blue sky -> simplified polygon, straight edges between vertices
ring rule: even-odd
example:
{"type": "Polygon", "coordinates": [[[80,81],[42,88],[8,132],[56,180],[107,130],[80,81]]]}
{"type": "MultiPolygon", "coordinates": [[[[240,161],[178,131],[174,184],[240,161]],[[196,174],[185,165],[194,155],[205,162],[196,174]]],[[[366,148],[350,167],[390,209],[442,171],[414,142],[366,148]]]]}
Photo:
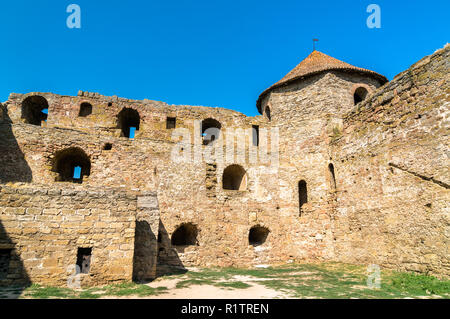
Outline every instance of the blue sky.
{"type": "Polygon", "coordinates": [[[175,104],[214,106],[229,108],[251,115],[257,115],[256,101],[259,94],[286,74],[312,51],[312,38],[319,37],[318,50],[354,65],[374,70],[391,79],[416,61],[442,47],[449,41],[450,27],[448,16],[450,5],[448,0],[409,1],[375,0],[370,1],[352,0],[331,1],[235,0],[220,1],[116,0],[48,0],[32,1],[3,1],[0,5],[0,101],[6,101],[10,92],[24,93],[37,91],[73,95],[82,90],[135,99],[150,99],[175,104]],[[373,2],[381,7],[381,29],[368,29],[366,7],[373,2]],[[73,2],[81,7],[81,29],[68,29],[66,8],[73,2]]]}

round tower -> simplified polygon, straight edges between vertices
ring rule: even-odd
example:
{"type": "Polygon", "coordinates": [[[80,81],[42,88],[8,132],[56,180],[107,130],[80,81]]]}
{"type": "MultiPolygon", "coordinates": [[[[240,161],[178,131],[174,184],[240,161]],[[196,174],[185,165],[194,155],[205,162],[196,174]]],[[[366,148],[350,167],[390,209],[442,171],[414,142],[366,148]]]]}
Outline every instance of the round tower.
{"type": "Polygon", "coordinates": [[[290,121],[294,119],[309,119],[330,114],[338,117],[351,110],[353,106],[366,98],[372,91],[388,82],[387,78],[375,72],[354,66],[314,50],[310,55],[279,81],[264,91],[259,97],[257,103],[258,111],[265,116],[268,120],[277,122],[290,121]]]}

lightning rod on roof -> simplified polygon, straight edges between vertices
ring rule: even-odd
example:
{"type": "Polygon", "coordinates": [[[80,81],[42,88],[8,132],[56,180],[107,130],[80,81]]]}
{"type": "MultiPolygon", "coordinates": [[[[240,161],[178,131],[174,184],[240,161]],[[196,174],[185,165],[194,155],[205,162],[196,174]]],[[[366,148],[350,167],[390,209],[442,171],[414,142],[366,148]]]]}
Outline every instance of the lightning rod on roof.
{"type": "Polygon", "coordinates": [[[316,42],[317,42],[320,40],[315,38],[313,40],[313,51],[315,51],[315,46],[316,42]]]}

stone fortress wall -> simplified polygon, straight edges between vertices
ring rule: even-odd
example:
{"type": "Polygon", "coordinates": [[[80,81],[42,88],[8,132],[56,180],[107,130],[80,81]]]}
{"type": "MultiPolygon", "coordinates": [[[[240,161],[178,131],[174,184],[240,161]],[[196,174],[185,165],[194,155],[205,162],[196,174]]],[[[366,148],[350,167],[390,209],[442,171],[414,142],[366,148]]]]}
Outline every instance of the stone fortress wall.
{"type": "Polygon", "coordinates": [[[337,69],[313,73],[272,89],[261,96],[258,105],[262,116],[248,117],[238,112],[217,108],[169,105],[149,100],[137,101],[80,91],[76,97],[44,93],[14,94],[3,104],[0,122],[0,219],[1,223],[0,250],[10,252],[8,271],[0,282],[7,284],[27,278],[33,282],[64,285],[67,279],[67,267],[77,263],[77,249],[90,249],[90,271],[81,278],[84,285],[92,285],[132,279],[141,280],[150,279],[174,267],[201,266],[248,266],[294,262],[340,261],[378,264],[396,269],[426,271],[441,276],[449,276],[448,251],[448,55],[447,46],[385,84],[379,76],[357,70],[337,69]],[[267,129],[269,150],[277,151],[272,142],[278,133],[277,164],[250,159],[250,154],[261,152],[265,145],[267,129]],[[202,122],[220,124],[220,134],[216,141],[202,146],[202,122]],[[235,156],[221,160],[196,160],[194,149],[208,154],[226,150],[230,145],[234,146],[235,156]],[[30,125],[33,106],[48,104],[48,119],[30,125]],[[73,160],[82,166],[82,182],[68,179],[67,172],[73,160]],[[183,145],[178,144],[180,137],[172,135],[183,127],[190,135],[183,145]],[[355,108],[355,92],[362,87],[368,93],[355,108]],[[184,162],[173,160],[175,148],[191,159],[184,162]],[[135,138],[127,138],[126,124],[137,127],[135,138]],[[252,142],[254,125],[260,131],[257,145],[252,142]],[[229,144],[231,131],[245,129],[229,144]]]}
{"type": "Polygon", "coordinates": [[[375,263],[391,268],[449,276],[450,271],[449,252],[450,197],[449,124],[450,103],[449,58],[450,52],[448,44],[445,49],[440,50],[430,57],[424,58],[406,71],[399,74],[393,80],[357,106],[345,116],[343,129],[332,143],[332,154],[335,164],[338,185],[336,207],[333,213],[333,231],[335,238],[335,252],[341,261],[357,263],[375,263]]]}

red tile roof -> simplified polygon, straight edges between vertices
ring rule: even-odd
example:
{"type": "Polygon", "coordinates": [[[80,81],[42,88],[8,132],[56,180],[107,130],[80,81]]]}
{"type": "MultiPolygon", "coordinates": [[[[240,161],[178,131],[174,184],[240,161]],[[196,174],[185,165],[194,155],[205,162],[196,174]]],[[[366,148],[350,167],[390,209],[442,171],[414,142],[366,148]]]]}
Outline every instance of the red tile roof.
{"type": "Polygon", "coordinates": [[[267,93],[273,89],[284,85],[301,78],[326,71],[338,70],[346,72],[358,72],[368,74],[374,77],[383,84],[389,81],[387,78],[373,71],[353,66],[347,63],[334,58],[318,51],[313,51],[310,55],[279,81],[264,91],[259,97],[257,103],[258,110],[261,112],[260,107],[261,100],[267,93]]]}

